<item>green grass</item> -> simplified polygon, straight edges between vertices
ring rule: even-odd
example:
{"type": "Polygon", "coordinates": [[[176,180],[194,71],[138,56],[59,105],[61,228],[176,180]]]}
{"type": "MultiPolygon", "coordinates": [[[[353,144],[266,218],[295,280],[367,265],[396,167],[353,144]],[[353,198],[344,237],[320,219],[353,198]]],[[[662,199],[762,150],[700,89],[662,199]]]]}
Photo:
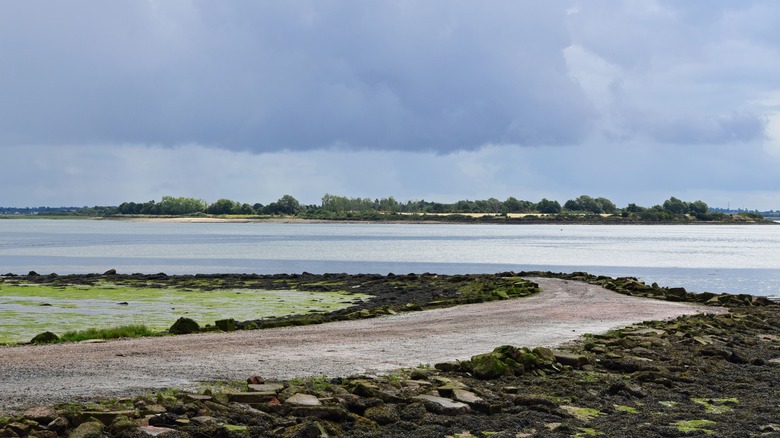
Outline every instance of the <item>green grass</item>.
{"type": "Polygon", "coordinates": [[[104,329],[91,328],[84,330],[66,332],[59,339],[64,342],[78,342],[86,340],[99,339],[135,338],[155,335],[155,332],[143,325],[128,325],[126,326],[121,326],[104,329]]]}

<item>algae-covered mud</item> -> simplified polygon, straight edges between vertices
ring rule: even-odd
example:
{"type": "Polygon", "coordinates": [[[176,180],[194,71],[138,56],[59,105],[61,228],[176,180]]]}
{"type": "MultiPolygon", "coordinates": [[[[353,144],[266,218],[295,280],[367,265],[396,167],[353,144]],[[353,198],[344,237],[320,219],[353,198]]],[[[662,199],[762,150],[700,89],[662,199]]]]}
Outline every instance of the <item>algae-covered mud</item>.
{"type": "Polygon", "coordinates": [[[527,296],[537,291],[535,285],[520,278],[514,273],[490,275],[458,275],[452,276],[428,274],[398,276],[327,274],[242,275],[238,274],[181,276],[155,275],[118,275],[110,271],[103,275],[10,275],[0,277],[0,343],[28,342],[39,333],[50,332],[57,334],[94,328],[102,329],[141,324],[158,331],[168,329],[179,317],[193,319],[205,330],[215,329],[216,320],[235,319],[235,329],[252,329],[291,325],[303,325],[338,320],[363,318],[433,307],[527,296]]]}
{"type": "Polygon", "coordinates": [[[230,289],[208,291],[173,288],[142,288],[104,283],[94,286],[60,286],[23,284],[14,285],[0,285],[0,343],[28,341],[38,333],[46,331],[61,333],[95,327],[107,327],[142,324],[154,330],[166,330],[178,317],[188,317],[203,325],[212,324],[217,320],[228,318],[242,320],[331,311],[350,306],[356,300],[368,299],[368,295],[340,292],[321,293],[292,290],[230,289]]]}

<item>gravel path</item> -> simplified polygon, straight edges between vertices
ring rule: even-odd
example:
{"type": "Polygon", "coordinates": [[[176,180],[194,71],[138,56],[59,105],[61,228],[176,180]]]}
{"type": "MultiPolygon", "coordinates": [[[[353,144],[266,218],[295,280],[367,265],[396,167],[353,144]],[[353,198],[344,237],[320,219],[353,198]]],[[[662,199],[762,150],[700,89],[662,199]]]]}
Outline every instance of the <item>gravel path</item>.
{"type": "Polygon", "coordinates": [[[127,396],[165,387],[194,387],[200,382],[222,380],[242,380],[253,374],[274,380],[319,375],[331,377],[385,372],[394,369],[467,358],[505,344],[520,346],[556,346],[575,339],[585,333],[596,333],[642,321],[672,318],[680,315],[704,312],[721,312],[725,309],[637,298],[618,294],[594,285],[557,279],[534,278],[543,291],[529,298],[460,306],[372,319],[276,329],[124,340],[101,343],[62,344],[0,348],[0,412],[16,410],[29,406],[104,397],[127,396]]]}

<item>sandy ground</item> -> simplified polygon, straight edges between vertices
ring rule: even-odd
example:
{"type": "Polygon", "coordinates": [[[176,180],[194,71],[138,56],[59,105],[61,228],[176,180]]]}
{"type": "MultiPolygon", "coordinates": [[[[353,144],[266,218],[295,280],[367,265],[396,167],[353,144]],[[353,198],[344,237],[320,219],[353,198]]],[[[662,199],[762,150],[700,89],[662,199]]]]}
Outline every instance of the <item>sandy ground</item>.
{"type": "Polygon", "coordinates": [[[465,359],[503,345],[555,347],[578,338],[585,333],[596,333],[646,320],[655,320],[702,312],[722,312],[726,309],[643,299],[621,295],[593,285],[563,280],[537,278],[543,292],[529,298],[478,304],[364,320],[267,330],[124,340],[101,343],[64,344],[0,348],[0,411],[11,411],[34,405],[108,397],[128,396],[166,387],[191,388],[202,382],[222,380],[242,380],[252,375],[273,379],[326,375],[332,377],[385,372],[397,368],[465,359]]]}

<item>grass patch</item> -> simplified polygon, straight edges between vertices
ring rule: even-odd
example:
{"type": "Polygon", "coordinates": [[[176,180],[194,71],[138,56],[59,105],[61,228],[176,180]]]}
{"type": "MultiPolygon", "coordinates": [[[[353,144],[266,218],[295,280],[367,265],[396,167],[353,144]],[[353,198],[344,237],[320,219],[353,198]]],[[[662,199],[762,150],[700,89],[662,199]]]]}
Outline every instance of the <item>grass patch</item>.
{"type": "Polygon", "coordinates": [[[155,335],[155,332],[143,325],[127,325],[103,329],[91,328],[84,330],[66,332],[59,339],[64,342],[77,342],[95,339],[108,339],[131,338],[150,336],[155,335]]]}

